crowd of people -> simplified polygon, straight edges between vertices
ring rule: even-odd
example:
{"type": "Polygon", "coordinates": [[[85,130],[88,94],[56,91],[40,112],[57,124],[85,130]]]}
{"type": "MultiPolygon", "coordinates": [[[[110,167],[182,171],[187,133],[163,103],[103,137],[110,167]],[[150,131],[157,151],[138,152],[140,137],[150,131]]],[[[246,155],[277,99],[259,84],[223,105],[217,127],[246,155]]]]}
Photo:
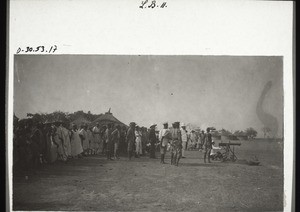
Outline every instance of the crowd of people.
{"type": "Polygon", "coordinates": [[[201,134],[193,130],[189,133],[183,123],[180,130],[180,122],[174,122],[170,128],[168,123],[163,123],[163,129],[159,131],[156,130],[157,124],[152,124],[149,128],[138,126],[135,122],[131,122],[128,128],[119,124],[109,123],[100,127],[99,122],[93,127],[84,123],[79,126],[59,121],[48,123],[40,123],[31,119],[27,119],[14,124],[14,140],[13,153],[14,165],[18,165],[24,172],[26,177],[32,172],[34,173],[42,164],[52,164],[58,161],[66,163],[70,160],[86,157],[93,155],[101,155],[105,156],[107,160],[116,160],[120,159],[120,155],[126,155],[130,161],[133,157],[137,158],[145,156],[152,158],[156,158],[156,151],[160,151],[160,162],[164,164],[167,151],[171,153],[171,165],[178,166],[180,158],[185,158],[185,151],[190,150],[204,150],[204,162],[206,162],[206,157],[210,163],[210,154],[212,147],[212,139],[209,127],[206,133],[202,130],[201,134]]]}

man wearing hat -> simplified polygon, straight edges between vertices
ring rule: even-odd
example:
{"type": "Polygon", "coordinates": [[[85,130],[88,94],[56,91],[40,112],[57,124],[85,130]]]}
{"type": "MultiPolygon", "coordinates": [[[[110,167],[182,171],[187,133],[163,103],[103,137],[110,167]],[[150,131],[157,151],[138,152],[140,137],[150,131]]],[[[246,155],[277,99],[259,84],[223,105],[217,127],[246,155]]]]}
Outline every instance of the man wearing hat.
{"type": "Polygon", "coordinates": [[[181,132],[182,148],[182,158],[185,158],[185,152],[187,145],[188,137],[186,127],[184,123],[183,122],[181,128],[181,132]]]}
{"type": "Polygon", "coordinates": [[[136,124],[133,122],[131,122],[128,131],[127,129],[126,139],[127,145],[128,157],[130,161],[131,159],[134,151],[135,135],[135,128],[136,124]]]}
{"type": "Polygon", "coordinates": [[[172,124],[173,128],[171,130],[172,141],[171,142],[171,165],[175,165],[178,166],[179,161],[181,157],[182,147],[182,137],[181,132],[179,128],[179,122],[176,122],[172,124]]]}
{"type": "Polygon", "coordinates": [[[157,126],[156,124],[152,124],[150,127],[149,135],[150,147],[150,158],[156,158],[155,155],[155,146],[157,139],[155,131],[155,127],[157,126]]]}
{"type": "Polygon", "coordinates": [[[161,159],[161,163],[164,164],[165,164],[165,161],[164,160],[167,148],[167,146],[171,139],[171,133],[169,129],[168,128],[168,123],[166,122],[164,123],[163,124],[164,127],[161,131],[160,129],[159,135],[160,147],[161,159]]]}

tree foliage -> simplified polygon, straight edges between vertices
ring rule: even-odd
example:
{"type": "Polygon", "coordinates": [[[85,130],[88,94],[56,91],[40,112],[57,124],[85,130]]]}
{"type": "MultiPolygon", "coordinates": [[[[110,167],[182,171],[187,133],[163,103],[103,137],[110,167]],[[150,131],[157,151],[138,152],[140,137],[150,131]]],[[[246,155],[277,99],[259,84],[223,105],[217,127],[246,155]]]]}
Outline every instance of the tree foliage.
{"type": "Polygon", "coordinates": [[[241,130],[238,130],[234,132],[234,135],[237,136],[246,136],[246,135],[245,131],[241,130]]]}
{"type": "Polygon", "coordinates": [[[100,114],[92,114],[89,110],[86,114],[84,111],[77,111],[73,113],[69,113],[60,111],[55,111],[51,113],[34,113],[36,114],[27,113],[27,117],[30,118],[35,121],[41,123],[53,122],[58,121],[67,122],[65,123],[71,122],[77,119],[82,117],[92,122],[94,120],[99,117],[100,114]]]}
{"type": "Polygon", "coordinates": [[[246,129],[245,132],[248,137],[248,138],[253,139],[257,136],[257,131],[251,127],[250,127],[246,129]]]}
{"type": "Polygon", "coordinates": [[[223,128],[220,130],[220,134],[226,136],[232,135],[233,134],[229,131],[223,128]]]}

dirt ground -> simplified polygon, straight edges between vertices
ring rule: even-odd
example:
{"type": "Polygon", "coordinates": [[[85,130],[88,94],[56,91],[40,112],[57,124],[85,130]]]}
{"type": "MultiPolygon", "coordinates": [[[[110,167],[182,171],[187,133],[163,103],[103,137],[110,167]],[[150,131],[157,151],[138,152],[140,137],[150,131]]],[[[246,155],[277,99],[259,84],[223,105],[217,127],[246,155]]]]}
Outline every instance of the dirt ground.
{"type": "Polygon", "coordinates": [[[244,141],[240,147],[235,148],[239,160],[234,163],[230,162],[214,162],[210,164],[203,164],[203,153],[198,151],[186,151],[187,158],[181,160],[179,167],[171,166],[169,152],[166,159],[167,164],[161,165],[159,159],[151,159],[147,157],[135,158],[131,161],[124,157],[117,161],[108,161],[102,156],[93,156],[70,161],[66,164],[60,163],[45,166],[27,180],[15,175],[13,188],[13,210],[65,210],[70,211],[74,210],[85,211],[283,211],[283,167],[282,142],[270,141],[244,141]],[[261,166],[249,166],[244,161],[255,153],[261,162],[261,166]]]}

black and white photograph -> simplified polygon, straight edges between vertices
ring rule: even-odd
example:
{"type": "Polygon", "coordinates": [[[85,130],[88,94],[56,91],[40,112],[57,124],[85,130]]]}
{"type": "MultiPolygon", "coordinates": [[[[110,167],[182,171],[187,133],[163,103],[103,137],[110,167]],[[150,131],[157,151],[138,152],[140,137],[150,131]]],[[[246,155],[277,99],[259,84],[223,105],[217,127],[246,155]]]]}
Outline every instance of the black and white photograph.
{"type": "Polygon", "coordinates": [[[283,100],[282,57],[220,56],[157,56],[49,55],[16,55],[14,71],[14,134],[13,207],[17,210],[64,210],[137,211],[176,210],[191,211],[197,209],[207,211],[213,208],[217,211],[245,210],[249,209],[257,211],[279,211],[283,209],[283,100]]]}
{"type": "MultiPolygon", "coordinates": [[[[134,32],[133,28],[138,22],[128,24],[129,37],[123,36],[125,27],[120,20],[117,26],[102,23],[97,17],[112,17],[106,13],[96,16],[95,2],[89,6],[81,6],[80,17],[94,17],[95,25],[107,30],[93,36],[94,29],[85,31],[89,36],[82,38],[78,28],[88,29],[87,18],[81,21],[74,15],[78,9],[74,0],[59,8],[53,4],[30,3],[32,9],[19,10],[26,4],[14,2],[12,6],[11,28],[12,45],[10,54],[8,112],[8,155],[10,210],[15,211],[291,211],[291,175],[293,156],[293,143],[290,107],[292,101],[289,81],[292,73],[289,54],[273,51],[281,48],[280,44],[269,51],[258,53],[235,53],[218,50],[222,42],[218,42],[215,35],[209,36],[214,44],[203,47],[201,51],[193,51],[202,40],[190,41],[182,37],[182,41],[174,42],[174,49],[166,38],[160,38],[161,32],[156,31],[152,21],[134,32]],[[23,41],[19,32],[25,32],[43,23],[43,19],[29,23],[33,17],[45,17],[47,7],[50,11],[67,12],[62,18],[66,22],[56,27],[58,35],[49,43],[50,35],[41,34],[39,38],[26,35],[23,41]],[[168,50],[162,50],[151,41],[131,36],[146,33],[148,39],[150,30],[154,32],[153,40],[161,40],[160,45],[168,50]],[[41,8],[40,12],[32,17],[24,18],[34,8],[41,8]],[[65,37],[59,35],[60,30],[73,35],[65,37]],[[136,41],[141,47],[130,46],[129,42],[136,41]],[[28,23],[28,29],[23,25],[19,28],[20,23],[28,23]]],[[[133,20],[134,16],[141,17],[145,14],[154,20],[154,14],[165,17],[164,11],[172,10],[172,1],[136,1],[135,10],[117,7],[120,15],[117,19],[133,20]]],[[[200,17],[194,8],[190,14],[186,10],[184,20],[193,26],[201,27],[189,17],[200,17]]],[[[219,29],[225,29],[220,17],[202,22],[218,23],[219,29]]],[[[46,19],[44,23],[55,24],[61,19],[53,15],[46,19]]],[[[274,26],[271,18],[262,23],[270,24],[270,34],[274,26]]],[[[278,40],[262,40],[266,47],[278,40]]],[[[281,5],[271,4],[276,15],[281,5]]],[[[193,38],[200,34],[197,30],[193,36],[192,26],[188,31],[193,38]]],[[[231,46],[236,51],[236,45],[224,43],[223,49],[231,46]]],[[[244,22],[252,26],[251,21],[245,17],[244,22]]],[[[241,20],[244,7],[240,5],[241,20]]],[[[208,4],[209,11],[214,11],[212,5],[208,4]]],[[[258,17],[263,9],[257,9],[258,17]]],[[[209,24],[202,29],[211,29],[209,24]]],[[[246,30],[240,36],[246,36],[246,30]]]]}

